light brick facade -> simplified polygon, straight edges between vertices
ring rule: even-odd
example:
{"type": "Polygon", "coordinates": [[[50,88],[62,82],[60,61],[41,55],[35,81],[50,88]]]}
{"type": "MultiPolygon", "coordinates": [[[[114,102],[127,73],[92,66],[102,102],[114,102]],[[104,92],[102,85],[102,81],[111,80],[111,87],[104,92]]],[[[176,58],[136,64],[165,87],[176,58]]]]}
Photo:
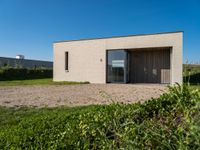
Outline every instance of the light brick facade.
{"type": "Polygon", "coordinates": [[[170,83],[172,84],[177,82],[182,84],[182,66],[183,32],[173,32],[169,33],[164,33],[144,35],[138,35],[119,37],[104,38],[94,39],[88,39],[69,41],[62,41],[53,43],[54,55],[54,78],[53,76],[54,81],[88,81],[91,83],[106,83],[106,50],[115,49],[122,49],[145,48],[170,47],[172,48],[170,57],[170,61],[171,65],[170,66],[171,70],[170,75],[170,83]],[[69,69],[67,72],[65,69],[65,54],[66,50],[69,54],[69,69]]]}

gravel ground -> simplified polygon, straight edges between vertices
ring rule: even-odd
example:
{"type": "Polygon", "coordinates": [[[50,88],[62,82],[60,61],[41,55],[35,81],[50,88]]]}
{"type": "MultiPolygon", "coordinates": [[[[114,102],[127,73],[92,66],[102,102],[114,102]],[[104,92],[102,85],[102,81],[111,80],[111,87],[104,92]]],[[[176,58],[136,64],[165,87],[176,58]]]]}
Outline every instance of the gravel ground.
{"type": "Polygon", "coordinates": [[[164,85],[138,84],[84,84],[82,85],[42,85],[38,86],[34,85],[30,86],[4,86],[0,87],[0,105],[7,106],[34,106],[43,107],[45,106],[52,107],[64,105],[71,106],[87,105],[94,104],[107,104],[113,101],[117,102],[132,103],[149,99],[153,97],[157,97],[161,94],[166,91],[166,87],[164,85]]]}

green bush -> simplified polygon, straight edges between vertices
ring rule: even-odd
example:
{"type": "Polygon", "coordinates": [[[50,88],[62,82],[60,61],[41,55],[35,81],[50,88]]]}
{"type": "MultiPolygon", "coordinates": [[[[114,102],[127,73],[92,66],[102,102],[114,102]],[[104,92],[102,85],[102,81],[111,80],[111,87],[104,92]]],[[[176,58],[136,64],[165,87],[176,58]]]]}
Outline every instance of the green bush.
{"type": "Polygon", "coordinates": [[[156,99],[152,99],[142,104],[138,103],[134,104],[122,104],[116,103],[109,105],[98,105],[79,108],[52,108],[51,109],[45,108],[36,109],[36,108],[22,110],[27,117],[19,119],[21,114],[20,109],[16,110],[13,114],[19,114],[14,118],[18,118],[18,122],[11,121],[10,125],[5,126],[5,121],[1,120],[4,124],[4,128],[0,130],[0,149],[107,149],[187,149],[200,149],[200,98],[199,91],[190,89],[190,87],[177,85],[176,87],[170,87],[169,92],[156,99]],[[33,115],[29,115],[31,111],[33,115]]]}
{"type": "Polygon", "coordinates": [[[194,73],[190,75],[185,76],[184,79],[185,82],[189,82],[190,84],[197,85],[195,84],[200,84],[200,72],[196,73],[194,73]]]}
{"type": "Polygon", "coordinates": [[[200,84],[200,65],[191,65],[187,64],[189,65],[184,65],[184,69],[183,76],[184,74],[183,80],[186,84],[187,83],[189,82],[191,84],[196,85],[200,84]]]}
{"type": "Polygon", "coordinates": [[[51,69],[34,69],[18,68],[4,68],[6,69],[1,69],[0,72],[0,81],[13,80],[17,80],[34,79],[51,78],[52,78],[53,74],[53,70],[51,69]]]}

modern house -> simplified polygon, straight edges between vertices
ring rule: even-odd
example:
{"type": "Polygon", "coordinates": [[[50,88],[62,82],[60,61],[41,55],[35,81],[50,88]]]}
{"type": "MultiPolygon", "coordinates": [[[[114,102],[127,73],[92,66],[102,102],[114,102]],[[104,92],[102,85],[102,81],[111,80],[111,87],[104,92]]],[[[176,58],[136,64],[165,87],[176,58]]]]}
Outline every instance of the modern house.
{"type": "Polygon", "coordinates": [[[54,81],[88,81],[91,83],[160,83],[167,84],[182,83],[182,60],[183,38],[183,32],[170,32],[166,33],[146,34],[138,35],[134,35],[114,37],[101,38],[89,39],[85,39],[66,41],[58,41],[53,44],[54,50],[54,62],[53,66],[54,70],[54,81]]]}

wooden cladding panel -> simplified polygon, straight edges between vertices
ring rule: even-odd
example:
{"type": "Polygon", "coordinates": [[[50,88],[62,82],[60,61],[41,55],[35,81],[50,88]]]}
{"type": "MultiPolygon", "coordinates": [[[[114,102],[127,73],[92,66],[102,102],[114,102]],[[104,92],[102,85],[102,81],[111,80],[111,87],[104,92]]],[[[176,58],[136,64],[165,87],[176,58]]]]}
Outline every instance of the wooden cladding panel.
{"type": "Polygon", "coordinates": [[[170,69],[161,69],[161,83],[169,83],[170,81],[170,69]]]}
{"type": "Polygon", "coordinates": [[[139,50],[129,51],[130,59],[130,82],[135,83],[170,83],[170,51],[169,47],[168,49],[160,48],[162,49],[155,49],[139,50]]]}

